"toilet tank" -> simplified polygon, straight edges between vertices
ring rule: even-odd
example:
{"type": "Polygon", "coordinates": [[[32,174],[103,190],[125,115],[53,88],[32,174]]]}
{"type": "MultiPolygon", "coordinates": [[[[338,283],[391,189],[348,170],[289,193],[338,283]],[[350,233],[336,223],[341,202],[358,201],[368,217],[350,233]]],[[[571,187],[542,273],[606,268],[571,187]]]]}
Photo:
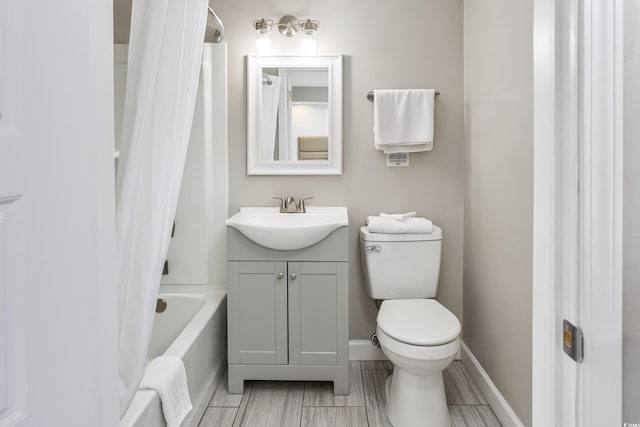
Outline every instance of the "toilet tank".
{"type": "Polygon", "coordinates": [[[434,224],[432,233],[424,234],[389,234],[369,233],[364,225],[360,230],[360,242],[364,281],[367,294],[374,299],[432,298],[436,296],[440,269],[442,230],[434,224]]]}

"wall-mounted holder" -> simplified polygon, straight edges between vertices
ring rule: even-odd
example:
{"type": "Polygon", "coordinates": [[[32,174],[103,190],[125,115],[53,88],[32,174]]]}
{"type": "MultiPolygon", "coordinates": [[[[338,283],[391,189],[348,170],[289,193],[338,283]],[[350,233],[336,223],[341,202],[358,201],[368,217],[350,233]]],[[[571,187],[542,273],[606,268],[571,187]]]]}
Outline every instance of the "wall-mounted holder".
{"type": "MultiPolygon", "coordinates": [[[[367,99],[372,102],[374,101],[374,93],[373,91],[369,91],[366,96],[367,99]]],[[[435,91],[435,96],[441,95],[439,91],[435,91]]]]}

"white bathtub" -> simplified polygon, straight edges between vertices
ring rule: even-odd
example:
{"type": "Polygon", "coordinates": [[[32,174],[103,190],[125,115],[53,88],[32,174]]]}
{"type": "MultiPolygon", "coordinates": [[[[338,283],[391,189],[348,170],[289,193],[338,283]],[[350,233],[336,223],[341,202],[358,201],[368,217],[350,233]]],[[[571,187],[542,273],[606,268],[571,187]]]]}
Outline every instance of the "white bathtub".
{"type": "MultiPolygon", "coordinates": [[[[159,297],[165,299],[168,308],[162,313],[156,314],[153,332],[149,349],[149,360],[162,354],[180,357],[184,362],[187,374],[188,386],[193,408],[181,427],[196,427],[206,408],[209,398],[224,372],[226,356],[226,291],[214,291],[205,293],[162,293],[159,297]]],[[[161,408],[161,403],[156,392],[152,390],[138,390],[129,408],[120,423],[120,427],[166,427],[161,408]]]]}

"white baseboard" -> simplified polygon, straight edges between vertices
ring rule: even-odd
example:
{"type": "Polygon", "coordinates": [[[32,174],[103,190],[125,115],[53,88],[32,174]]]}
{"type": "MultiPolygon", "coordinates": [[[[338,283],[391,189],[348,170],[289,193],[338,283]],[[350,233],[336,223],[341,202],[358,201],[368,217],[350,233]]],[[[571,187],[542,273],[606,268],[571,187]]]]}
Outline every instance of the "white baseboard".
{"type": "Polygon", "coordinates": [[[497,388],[479,362],[463,341],[462,343],[462,361],[465,366],[499,420],[504,427],[524,427],[524,425],[497,388]]]}
{"type": "Polygon", "coordinates": [[[361,339],[349,340],[349,359],[353,361],[368,360],[389,360],[384,354],[381,349],[376,347],[371,344],[370,340],[361,339]]]}

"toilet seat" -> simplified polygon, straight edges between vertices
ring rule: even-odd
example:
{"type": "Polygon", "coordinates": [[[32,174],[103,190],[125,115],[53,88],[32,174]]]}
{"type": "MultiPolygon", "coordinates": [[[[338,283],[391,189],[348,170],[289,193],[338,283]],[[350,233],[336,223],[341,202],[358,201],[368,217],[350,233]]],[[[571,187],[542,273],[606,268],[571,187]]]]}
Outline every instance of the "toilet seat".
{"type": "Polygon", "coordinates": [[[397,341],[414,346],[440,346],[451,342],[457,339],[461,330],[461,326],[456,316],[434,299],[398,299],[383,301],[377,317],[378,328],[391,338],[397,341]]]}
{"type": "Polygon", "coordinates": [[[377,337],[384,351],[389,351],[407,358],[417,361],[431,361],[445,359],[454,356],[460,348],[460,341],[459,337],[448,343],[435,346],[418,346],[404,343],[391,337],[378,327],[377,330],[377,337]]]}

